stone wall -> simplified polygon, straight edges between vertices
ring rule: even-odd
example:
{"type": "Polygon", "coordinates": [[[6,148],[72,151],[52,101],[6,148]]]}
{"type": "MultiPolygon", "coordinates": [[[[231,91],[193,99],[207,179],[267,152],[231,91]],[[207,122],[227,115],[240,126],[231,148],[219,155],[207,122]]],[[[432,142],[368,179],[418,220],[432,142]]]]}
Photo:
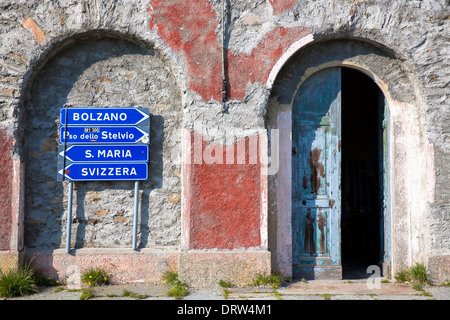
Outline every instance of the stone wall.
{"type": "MultiPolygon", "coordinates": [[[[25,104],[22,120],[25,167],[28,178],[25,191],[26,197],[25,243],[28,248],[52,248],[65,245],[65,217],[60,214],[67,211],[67,186],[63,183],[55,181],[55,164],[57,160],[59,116],[60,106],[123,107],[151,106],[151,131],[149,180],[140,184],[140,204],[141,211],[140,246],[153,245],[175,245],[179,244],[180,216],[180,183],[181,159],[179,130],[182,118],[180,94],[170,70],[151,50],[135,43],[100,33],[81,37],[63,49],[44,66],[33,80],[28,99],[25,104]]],[[[75,182],[73,217],[75,222],[73,231],[75,247],[130,247],[132,238],[131,230],[134,204],[134,193],[133,182],[75,182]]]]}

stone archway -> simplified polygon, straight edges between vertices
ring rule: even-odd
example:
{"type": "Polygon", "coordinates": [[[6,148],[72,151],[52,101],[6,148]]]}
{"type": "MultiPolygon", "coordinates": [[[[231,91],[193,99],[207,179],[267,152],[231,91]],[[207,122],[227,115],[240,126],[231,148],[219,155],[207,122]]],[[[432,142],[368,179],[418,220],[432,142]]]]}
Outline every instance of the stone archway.
{"type": "Polygon", "coordinates": [[[390,228],[391,245],[388,249],[390,262],[384,266],[385,274],[392,274],[402,264],[420,251],[414,242],[409,231],[417,222],[411,220],[411,208],[420,207],[422,211],[416,214],[423,220],[426,214],[425,205],[427,200],[420,189],[426,189],[427,173],[427,165],[420,165],[427,157],[427,143],[423,133],[426,128],[420,117],[423,112],[423,107],[417,93],[416,82],[406,66],[390,51],[377,44],[359,39],[333,39],[317,41],[304,41],[304,45],[285,59],[286,63],[281,68],[274,81],[269,101],[267,123],[268,129],[279,129],[280,168],[277,174],[269,179],[269,248],[273,253],[272,263],[275,269],[287,275],[292,275],[292,165],[291,161],[292,153],[292,105],[296,92],[309,76],[321,70],[332,67],[348,67],[356,69],[368,75],[378,86],[386,97],[390,117],[389,124],[392,129],[389,136],[390,142],[389,154],[390,200],[391,223],[390,228]],[[413,180],[420,181],[417,189],[407,188],[407,182],[413,180]],[[406,147],[406,141],[413,142],[414,149],[406,147]],[[410,166],[415,166],[418,170],[411,172],[410,166]]]}
{"type": "Polygon", "coordinates": [[[181,186],[181,147],[180,130],[183,119],[180,90],[170,67],[152,48],[126,36],[104,31],[92,31],[69,38],[63,41],[36,66],[22,101],[20,138],[23,142],[21,153],[25,166],[25,228],[24,235],[27,255],[33,255],[36,264],[45,271],[64,277],[72,265],[78,265],[81,269],[85,263],[107,263],[112,249],[126,250],[124,255],[115,255],[115,260],[121,260],[126,265],[132,263],[133,259],[150,259],[145,270],[129,268],[121,277],[127,279],[158,276],[162,270],[155,273],[155,268],[176,264],[176,251],[169,250],[180,244],[181,186]],[[59,109],[67,105],[73,107],[151,107],[149,180],[140,184],[140,218],[138,230],[138,247],[146,253],[129,259],[132,238],[131,233],[134,192],[132,182],[75,182],[71,247],[78,251],[75,258],[65,255],[60,248],[65,246],[67,203],[67,183],[56,182],[56,171],[58,144],[59,109]],[[164,254],[159,253],[158,246],[168,247],[164,254]]]}

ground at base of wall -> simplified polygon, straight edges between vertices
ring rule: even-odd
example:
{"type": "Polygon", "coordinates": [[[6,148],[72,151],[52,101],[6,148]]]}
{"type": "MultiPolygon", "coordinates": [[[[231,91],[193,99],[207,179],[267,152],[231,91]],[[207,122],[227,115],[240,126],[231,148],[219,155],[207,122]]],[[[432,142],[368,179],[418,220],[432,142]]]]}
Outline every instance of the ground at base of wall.
{"type": "MultiPolygon", "coordinates": [[[[415,290],[411,284],[391,283],[372,283],[365,280],[312,280],[305,282],[295,282],[286,284],[277,288],[267,287],[257,287],[253,286],[222,288],[218,286],[209,288],[189,288],[189,293],[180,300],[450,300],[450,287],[436,286],[427,286],[420,290],[415,290]]],[[[138,299],[149,300],[175,300],[171,297],[168,297],[167,293],[169,289],[168,285],[148,283],[116,284],[92,288],[92,300],[134,300],[138,299]]],[[[82,290],[59,286],[57,287],[41,287],[39,293],[24,297],[12,298],[7,300],[81,300],[82,290]]]]}

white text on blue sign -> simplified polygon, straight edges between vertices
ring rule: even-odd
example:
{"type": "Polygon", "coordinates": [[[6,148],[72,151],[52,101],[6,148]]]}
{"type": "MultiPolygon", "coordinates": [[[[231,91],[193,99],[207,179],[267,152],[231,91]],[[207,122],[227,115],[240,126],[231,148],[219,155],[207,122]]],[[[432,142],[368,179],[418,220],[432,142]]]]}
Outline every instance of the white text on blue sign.
{"type": "Polygon", "coordinates": [[[73,163],[58,171],[58,180],[61,180],[63,175],[68,180],[78,181],[121,180],[147,180],[148,176],[148,163],[110,163],[106,164],[96,163],[73,163]]]}
{"type": "Polygon", "coordinates": [[[64,149],[61,145],[59,155],[66,158],[69,162],[148,162],[149,152],[148,154],[149,145],[70,145],[64,153],[64,149]]]}
{"type": "Polygon", "coordinates": [[[149,133],[143,130],[145,128],[125,126],[123,127],[116,126],[118,127],[68,127],[65,136],[64,133],[66,129],[65,127],[60,127],[60,143],[76,144],[79,143],[147,143],[149,140],[149,133]]]}
{"type": "Polygon", "coordinates": [[[65,125],[74,126],[107,125],[148,125],[150,116],[149,113],[148,108],[66,108],[61,108],[60,112],[61,126],[65,125]],[[68,121],[66,124],[66,115],[67,114],[68,121]]]}

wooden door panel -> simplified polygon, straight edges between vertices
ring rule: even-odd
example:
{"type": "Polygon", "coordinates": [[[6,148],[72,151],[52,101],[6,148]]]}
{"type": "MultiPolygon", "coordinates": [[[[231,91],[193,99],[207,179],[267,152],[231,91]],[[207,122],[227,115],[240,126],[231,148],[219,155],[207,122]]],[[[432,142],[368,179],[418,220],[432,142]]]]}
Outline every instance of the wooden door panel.
{"type": "Polygon", "coordinates": [[[340,163],[341,159],[340,150],[341,68],[328,68],[313,75],[302,84],[293,102],[292,152],[293,202],[292,222],[293,234],[293,256],[294,274],[304,275],[315,278],[319,275],[334,273],[331,277],[340,278],[340,163]],[[327,266],[335,266],[329,270],[327,266]]]}
{"type": "Polygon", "coordinates": [[[297,176],[296,179],[301,182],[301,186],[296,186],[296,196],[302,199],[309,199],[314,198],[319,195],[323,196],[327,196],[327,187],[326,174],[327,170],[326,166],[327,150],[327,140],[328,128],[315,125],[301,124],[296,127],[298,139],[298,152],[302,155],[308,155],[305,157],[299,157],[295,163],[294,171],[297,176]]]}
{"type": "Polygon", "coordinates": [[[302,227],[296,229],[296,241],[294,242],[296,246],[295,251],[297,254],[295,260],[297,264],[301,264],[302,257],[309,256],[319,256],[324,255],[326,256],[330,254],[330,249],[329,236],[328,234],[330,221],[329,220],[329,210],[326,208],[311,207],[298,208],[295,212],[293,217],[295,224],[302,227]]]}

